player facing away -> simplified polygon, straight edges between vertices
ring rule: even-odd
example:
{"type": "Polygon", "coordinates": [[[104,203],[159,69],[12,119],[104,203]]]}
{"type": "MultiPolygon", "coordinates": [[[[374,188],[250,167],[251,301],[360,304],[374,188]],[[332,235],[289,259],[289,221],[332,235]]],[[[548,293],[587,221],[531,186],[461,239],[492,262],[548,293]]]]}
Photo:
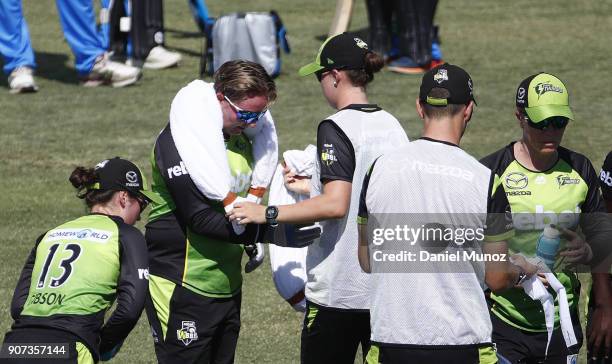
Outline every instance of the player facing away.
{"type": "Polygon", "coordinates": [[[459,147],[460,141],[472,116],[474,106],[473,83],[467,72],[458,66],[446,64],[428,71],[423,77],[416,109],[425,126],[421,138],[376,159],[363,181],[359,209],[359,261],[364,271],[371,272],[372,280],[369,288],[371,324],[371,347],[366,359],[369,364],[390,363],[497,363],[497,358],[491,336],[492,329],[484,293],[484,284],[495,291],[503,291],[536,272],[537,268],[518,256],[512,264],[507,254],[506,240],[514,234],[512,224],[505,219],[509,205],[497,175],[459,147]],[[414,231],[425,226],[435,230],[453,229],[459,234],[466,226],[481,233],[484,240],[468,243],[452,237],[437,242],[433,247],[425,237],[411,243],[385,235],[386,242],[377,241],[377,229],[396,231],[397,226],[406,226],[414,231]],[[390,253],[395,257],[397,252],[415,255],[407,260],[391,262],[380,257],[390,253]],[[462,257],[452,263],[430,259],[431,253],[462,257]],[[484,254],[499,257],[499,261],[484,261],[467,257],[464,253],[484,254]]]}

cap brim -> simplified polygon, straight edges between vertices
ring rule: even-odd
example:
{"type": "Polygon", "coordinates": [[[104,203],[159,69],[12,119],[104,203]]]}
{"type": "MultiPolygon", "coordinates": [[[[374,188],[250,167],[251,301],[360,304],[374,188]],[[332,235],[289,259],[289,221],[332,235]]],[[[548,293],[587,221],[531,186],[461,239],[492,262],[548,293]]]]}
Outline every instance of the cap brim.
{"type": "Polygon", "coordinates": [[[557,116],[566,117],[569,119],[573,120],[574,116],[569,106],[565,105],[544,105],[540,106],[524,108],[530,120],[537,123],[548,118],[557,116]]]}
{"type": "Polygon", "coordinates": [[[157,204],[163,204],[164,202],[162,198],[157,194],[154,192],[146,190],[140,190],[139,193],[145,197],[148,200],[157,204]]]}
{"type": "Polygon", "coordinates": [[[320,70],[324,69],[324,67],[314,62],[304,66],[299,69],[298,74],[301,76],[306,76],[314,73],[320,70]]]}

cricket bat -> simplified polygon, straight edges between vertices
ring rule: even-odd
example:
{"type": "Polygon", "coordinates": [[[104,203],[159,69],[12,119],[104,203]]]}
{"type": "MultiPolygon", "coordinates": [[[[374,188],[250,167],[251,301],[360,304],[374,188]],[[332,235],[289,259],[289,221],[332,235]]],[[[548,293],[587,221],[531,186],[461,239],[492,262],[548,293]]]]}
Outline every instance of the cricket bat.
{"type": "Polygon", "coordinates": [[[329,35],[330,37],[344,32],[347,30],[350,23],[352,11],[354,0],[337,0],[335,14],[330,28],[329,35]]]}

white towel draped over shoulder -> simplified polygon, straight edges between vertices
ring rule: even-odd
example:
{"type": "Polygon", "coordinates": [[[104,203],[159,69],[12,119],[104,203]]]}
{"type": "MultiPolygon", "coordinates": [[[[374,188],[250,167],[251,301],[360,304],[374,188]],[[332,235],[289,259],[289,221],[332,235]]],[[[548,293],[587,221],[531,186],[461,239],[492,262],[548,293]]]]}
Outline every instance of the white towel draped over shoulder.
{"type": "Polygon", "coordinates": [[[192,180],[200,192],[209,199],[217,201],[223,200],[230,190],[230,173],[222,130],[223,124],[221,107],[212,84],[199,80],[194,80],[179,91],[172,102],[170,112],[170,127],[172,136],[179,154],[192,180]]]}
{"type": "Polygon", "coordinates": [[[270,110],[257,122],[256,128],[248,128],[243,131],[252,142],[253,157],[255,161],[255,165],[252,173],[251,186],[258,188],[267,188],[270,183],[275,172],[276,166],[278,162],[278,140],[274,122],[270,110]]]}
{"type": "MultiPolygon", "coordinates": [[[[296,297],[304,297],[304,290],[307,278],[306,273],[306,262],[307,248],[294,248],[282,247],[270,244],[269,246],[271,267],[276,288],[280,295],[291,304],[294,310],[305,312],[305,298],[297,302],[296,297]]],[[[312,176],[311,184],[318,184],[319,175],[318,166],[316,160],[316,147],[309,145],[304,151],[298,150],[291,150],[283,153],[284,160],[289,168],[294,170],[299,176],[312,176]]],[[[308,198],[310,196],[297,194],[286,189],[282,172],[283,167],[279,165],[276,170],[270,188],[269,205],[281,205],[292,204],[308,198]]]]}
{"type": "MultiPolygon", "coordinates": [[[[207,83],[201,80],[194,80],[179,91],[172,102],[170,112],[170,127],[172,136],[179,154],[191,178],[198,189],[203,195],[212,200],[221,201],[227,196],[231,189],[231,177],[222,130],[223,122],[221,107],[212,83],[207,83]]],[[[252,142],[255,163],[251,186],[256,187],[267,187],[271,180],[278,157],[278,144],[275,126],[271,115],[269,112],[258,122],[258,126],[251,131],[247,135],[252,142]]]]}

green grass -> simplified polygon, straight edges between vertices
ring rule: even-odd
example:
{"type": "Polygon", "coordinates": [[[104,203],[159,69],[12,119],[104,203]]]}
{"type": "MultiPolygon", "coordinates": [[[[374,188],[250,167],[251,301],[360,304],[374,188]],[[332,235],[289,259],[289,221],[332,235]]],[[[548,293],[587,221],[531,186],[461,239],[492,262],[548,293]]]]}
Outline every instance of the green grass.
{"type": "MultiPolygon", "coordinates": [[[[150,173],[147,158],[157,133],[166,123],[171,99],[179,88],[197,77],[201,40],[191,34],[196,30],[185,0],[165,1],[167,46],[183,52],[184,61],[179,68],[162,71],[147,71],[138,86],[122,89],[103,88],[87,89],[80,87],[73,66],[73,57],[62,35],[54,2],[50,0],[24,0],[24,7],[39,65],[37,79],[41,89],[36,95],[8,95],[5,78],[0,81],[0,231],[0,278],[0,333],[10,328],[10,299],[22,265],[36,237],[47,229],[85,212],[67,181],[70,172],[76,164],[90,165],[104,158],[118,155],[136,161],[150,173]]],[[[466,68],[473,76],[478,106],[461,146],[476,156],[484,156],[521,135],[513,115],[514,90],[521,79],[542,70],[556,74],[566,81],[577,120],[567,129],[564,145],[587,155],[598,169],[606,152],[610,150],[612,98],[609,63],[611,52],[608,35],[612,29],[612,2],[597,0],[517,1],[455,0],[440,2],[436,22],[440,24],[445,59],[466,68]]],[[[312,60],[330,23],[335,4],[328,0],[256,0],[248,2],[236,0],[210,1],[208,5],[213,15],[233,11],[278,10],[287,26],[293,53],[283,57],[283,73],[277,80],[279,98],[273,108],[282,150],[298,148],[314,142],[317,122],[333,111],[326,104],[314,77],[301,78],[295,73],[300,66],[312,60]]],[[[299,361],[299,335],[301,319],[275,292],[268,265],[245,277],[242,317],[243,324],[237,351],[237,363],[290,363],[299,361]]],[[[383,70],[369,89],[370,101],[378,103],[401,120],[410,138],[418,137],[421,127],[414,106],[420,78],[396,75],[383,70]]],[[[116,361],[123,363],[154,363],[153,345],[144,317],[129,337],[116,361]]],[[[356,1],[351,29],[357,31],[368,27],[363,1],[356,1]]]]}

